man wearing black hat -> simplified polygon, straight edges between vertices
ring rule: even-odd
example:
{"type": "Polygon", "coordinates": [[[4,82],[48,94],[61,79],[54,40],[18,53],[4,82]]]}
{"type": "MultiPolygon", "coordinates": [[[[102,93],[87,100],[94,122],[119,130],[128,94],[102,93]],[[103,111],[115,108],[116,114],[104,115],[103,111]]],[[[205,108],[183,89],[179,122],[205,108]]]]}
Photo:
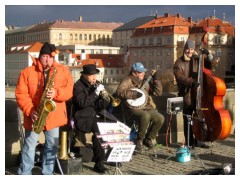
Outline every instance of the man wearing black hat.
{"type": "MultiPolygon", "coordinates": [[[[199,84],[197,80],[198,72],[198,64],[199,56],[198,56],[196,51],[195,50],[195,41],[188,39],[184,47],[183,54],[181,57],[176,60],[174,67],[174,74],[177,82],[178,90],[178,96],[183,97],[184,101],[183,100],[184,105],[183,108],[184,130],[185,141],[187,144],[188,140],[188,119],[187,115],[192,116],[192,114],[195,109],[196,103],[194,97],[193,99],[192,89],[196,88],[200,85],[199,84]]],[[[192,128],[190,128],[189,137],[189,146],[193,149],[195,145],[196,146],[203,148],[209,148],[209,146],[208,146],[202,142],[196,140],[193,135],[192,128]]],[[[212,54],[206,49],[201,49],[201,53],[205,55],[204,56],[205,68],[211,68],[211,61],[213,58],[212,54]]]]}
{"type": "Polygon", "coordinates": [[[55,102],[56,107],[54,111],[49,112],[43,126],[43,132],[45,136],[45,143],[42,158],[42,174],[47,175],[52,175],[54,172],[55,159],[58,151],[59,137],[59,127],[67,124],[66,107],[65,102],[72,97],[73,81],[72,75],[67,67],[56,62],[54,58],[58,52],[54,44],[45,43],[41,48],[39,58],[32,58],[33,62],[32,66],[30,66],[22,70],[19,77],[15,92],[17,104],[24,114],[24,122],[25,134],[24,145],[21,154],[21,162],[17,173],[23,175],[28,175],[32,174],[32,169],[34,166],[35,150],[41,129],[36,131],[33,127],[33,122],[40,121],[39,118],[46,106],[43,106],[48,98],[55,102]],[[56,70],[55,76],[54,74],[54,70],[56,70]]]}
{"type": "Polygon", "coordinates": [[[99,69],[97,69],[95,64],[88,64],[83,66],[83,71],[81,72],[81,76],[79,80],[74,84],[73,93],[73,105],[75,113],[74,118],[75,127],[80,131],[86,133],[92,132],[93,134],[92,138],[94,158],[92,159],[95,161],[94,170],[99,173],[105,173],[106,169],[103,164],[103,162],[105,159],[105,153],[103,149],[99,140],[96,135],[99,134],[97,123],[99,120],[97,116],[97,109],[99,109],[101,102],[100,92],[104,90],[104,86],[101,84],[97,84],[97,74],[99,73],[99,69]]]}

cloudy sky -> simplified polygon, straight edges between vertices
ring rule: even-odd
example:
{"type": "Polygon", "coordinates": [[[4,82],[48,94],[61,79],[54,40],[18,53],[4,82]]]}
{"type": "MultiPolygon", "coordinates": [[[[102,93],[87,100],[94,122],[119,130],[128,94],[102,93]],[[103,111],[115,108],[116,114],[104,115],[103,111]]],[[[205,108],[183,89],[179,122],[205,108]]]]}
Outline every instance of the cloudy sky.
{"type": "Polygon", "coordinates": [[[192,17],[194,21],[207,17],[215,15],[218,18],[223,19],[225,14],[225,20],[235,24],[235,5],[5,5],[5,25],[26,26],[38,23],[44,21],[51,21],[61,19],[68,21],[76,21],[79,19],[79,15],[83,17],[83,21],[91,21],[114,22],[128,22],[138,17],[153,15],[157,12],[159,15],[163,15],[165,13],[175,14],[180,13],[184,18],[192,17]]]}

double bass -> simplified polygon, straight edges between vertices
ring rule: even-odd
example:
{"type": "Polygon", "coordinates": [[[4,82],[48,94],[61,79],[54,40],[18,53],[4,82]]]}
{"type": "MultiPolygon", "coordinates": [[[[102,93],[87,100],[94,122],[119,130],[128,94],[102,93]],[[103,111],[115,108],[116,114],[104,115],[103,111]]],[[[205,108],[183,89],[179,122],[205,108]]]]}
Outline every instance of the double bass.
{"type": "Polygon", "coordinates": [[[196,110],[193,112],[192,121],[193,122],[192,127],[193,133],[196,139],[202,141],[210,141],[212,142],[218,139],[222,140],[226,139],[229,135],[231,130],[232,123],[230,115],[228,110],[224,109],[223,104],[223,98],[226,92],[226,86],[223,80],[218,77],[214,76],[210,70],[204,67],[204,58],[202,52],[199,58],[198,77],[198,81],[199,85],[196,91],[196,110]]]}

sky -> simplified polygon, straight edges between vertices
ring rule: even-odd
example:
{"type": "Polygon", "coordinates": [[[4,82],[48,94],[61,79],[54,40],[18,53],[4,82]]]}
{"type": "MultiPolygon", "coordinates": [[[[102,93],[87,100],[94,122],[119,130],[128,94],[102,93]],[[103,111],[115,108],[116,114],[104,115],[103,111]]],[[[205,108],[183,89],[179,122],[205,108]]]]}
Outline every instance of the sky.
{"type": "Polygon", "coordinates": [[[225,20],[229,22],[234,25],[235,23],[235,5],[5,5],[5,25],[11,25],[19,27],[32,25],[44,21],[52,21],[61,19],[67,21],[78,21],[81,15],[84,21],[88,21],[115,22],[120,22],[125,23],[135,19],[135,18],[157,14],[160,15],[164,15],[164,13],[175,14],[180,13],[180,15],[186,18],[192,17],[194,21],[207,17],[213,16],[214,15],[218,18],[223,19],[225,13],[225,20]]]}

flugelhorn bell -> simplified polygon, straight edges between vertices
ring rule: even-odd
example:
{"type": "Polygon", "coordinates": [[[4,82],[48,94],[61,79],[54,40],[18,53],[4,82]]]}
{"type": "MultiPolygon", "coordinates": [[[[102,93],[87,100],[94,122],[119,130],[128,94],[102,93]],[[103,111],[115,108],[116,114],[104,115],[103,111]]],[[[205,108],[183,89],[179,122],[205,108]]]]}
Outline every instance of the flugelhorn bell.
{"type": "Polygon", "coordinates": [[[110,98],[111,103],[113,107],[117,107],[121,102],[122,101],[118,98],[114,98],[110,93],[106,91],[106,89],[102,90],[104,91],[101,91],[102,96],[105,97],[110,98]]]}

